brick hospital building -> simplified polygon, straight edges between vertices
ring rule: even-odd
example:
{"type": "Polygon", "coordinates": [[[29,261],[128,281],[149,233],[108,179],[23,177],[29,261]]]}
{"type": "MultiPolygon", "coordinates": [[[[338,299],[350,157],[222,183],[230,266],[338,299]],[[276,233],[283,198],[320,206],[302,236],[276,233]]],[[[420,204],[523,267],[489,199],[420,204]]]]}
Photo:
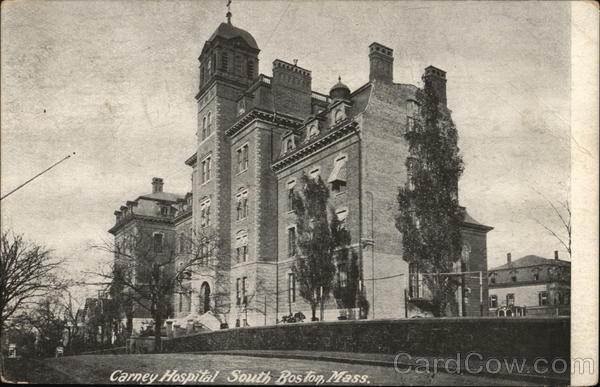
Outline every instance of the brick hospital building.
{"type": "MultiPolygon", "coordinates": [[[[291,194],[299,188],[301,175],[322,179],[330,189],[330,205],[351,235],[349,250],[358,258],[361,290],[369,304],[367,318],[404,318],[415,313],[410,301],[426,296],[418,273],[411,273],[409,266],[402,258],[401,236],[395,226],[398,188],[407,184],[406,159],[409,155],[405,133],[411,129],[419,108],[415,98],[418,86],[393,82],[393,50],[377,42],[365,48],[365,65],[369,65],[369,78],[363,86],[352,91],[339,80],[326,95],[312,90],[311,71],[280,59],[273,61],[271,75],[259,74],[259,46],[250,33],[234,26],[229,18],[206,40],[199,57],[200,82],[196,99],[198,108],[197,149],[185,162],[192,170],[192,192],[180,195],[163,192],[163,179],[154,178],[152,192],[128,203],[116,212],[117,222],[110,231],[118,238],[125,230],[140,226],[152,233],[157,241],[174,243],[183,260],[190,251],[186,239],[196,230],[211,229],[218,237],[220,247],[212,251],[205,262],[190,273],[183,291],[174,294],[173,316],[179,318],[209,311],[231,327],[273,324],[284,315],[301,311],[309,318],[311,307],[300,297],[291,266],[299,253],[296,244],[296,216],[291,205],[291,194]]],[[[470,272],[460,290],[457,315],[487,315],[487,305],[482,310],[480,300],[488,300],[487,281],[486,233],[492,229],[473,220],[466,212],[462,228],[464,244],[462,260],[456,269],[470,272]]],[[[429,65],[422,75],[432,81],[446,110],[446,72],[429,65]]],[[[336,320],[342,311],[331,296],[324,314],[325,320],[336,320]]],[[[336,256],[336,282],[347,278],[345,257],[336,256]]]]}

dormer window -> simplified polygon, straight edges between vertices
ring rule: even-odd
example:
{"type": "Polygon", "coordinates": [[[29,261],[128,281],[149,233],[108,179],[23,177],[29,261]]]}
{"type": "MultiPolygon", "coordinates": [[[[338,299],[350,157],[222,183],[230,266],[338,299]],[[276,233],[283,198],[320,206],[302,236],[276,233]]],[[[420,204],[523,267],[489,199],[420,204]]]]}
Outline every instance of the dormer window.
{"type": "Polygon", "coordinates": [[[165,206],[162,206],[161,209],[161,215],[164,216],[168,216],[169,214],[169,207],[165,206]]]}
{"type": "Polygon", "coordinates": [[[295,148],[294,141],[292,135],[285,140],[284,147],[284,152],[288,152],[294,149],[295,148]]]}
{"type": "Polygon", "coordinates": [[[246,108],[245,105],[245,101],[246,100],[242,99],[237,103],[237,114],[240,115],[244,113],[245,113],[246,108]]]}
{"type": "Polygon", "coordinates": [[[334,123],[337,123],[343,120],[344,119],[344,115],[343,108],[342,109],[341,107],[337,109],[334,114],[334,123]]]}
{"type": "Polygon", "coordinates": [[[310,125],[308,132],[308,137],[309,139],[315,137],[319,135],[319,131],[318,126],[316,123],[314,123],[310,125]]]}

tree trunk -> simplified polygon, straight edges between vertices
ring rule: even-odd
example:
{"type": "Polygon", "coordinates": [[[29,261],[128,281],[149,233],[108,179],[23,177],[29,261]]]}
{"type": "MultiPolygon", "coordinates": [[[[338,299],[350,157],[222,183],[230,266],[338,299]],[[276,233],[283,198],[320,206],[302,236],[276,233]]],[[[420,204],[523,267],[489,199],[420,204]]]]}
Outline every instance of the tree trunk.
{"type": "Polygon", "coordinates": [[[154,352],[159,353],[161,352],[161,335],[162,321],[161,317],[158,315],[153,319],[155,320],[154,335],[155,335],[154,340],[154,352]]]}
{"type": "Polygon", "coordinates": [[[311,303],[311,307],[312,315],[311,321],[317,321],[316,314],[316,310],[317,304],[313,303],[311,303]]]}

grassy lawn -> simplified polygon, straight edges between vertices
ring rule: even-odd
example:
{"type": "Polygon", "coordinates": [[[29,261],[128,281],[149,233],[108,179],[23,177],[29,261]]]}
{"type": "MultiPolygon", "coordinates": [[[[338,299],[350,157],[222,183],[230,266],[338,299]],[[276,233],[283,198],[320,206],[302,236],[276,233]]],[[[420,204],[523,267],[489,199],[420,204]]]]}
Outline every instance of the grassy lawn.
{"type": "MultiPolygon", "coordinates": [[[[522,382],[474,376],[464,377],[442,373],[435,374],[399,374],[391,367],[372,366],[319,361],[204,354],[148,354],[144,355],[86,355],[43,360],[39,362],[24,364],[32,369],[21,368],[17,377],[22,377],[24,381],[68,384],[77,382],[86,383],[119,383],[110,380],[111,374],[124,377],[129,373],[138,373],[158,376],[153,382],[158,383],[166,371],[177,371],[178,375],[184,373],[196,375],[206,370],[209,376],[219,372],[211,382],[215,384],[259,384],[259,379],[248,379],[255,375],[270,372],[271,378],[268,384],[274,385],[282,375],[298,375],[302,377],[310,373],[313,378],[323,376],[324,384],[403,385],[522,385],[522,382]],[[348,382],[344,384],[344,377],[353,379],[348,382]],[[331,380],[334,370],[339,373],[331,380]],[[339,375],[336,383],[331,382],[339,375]],[[54,370],[49,373],[48,367],[54,370]]],[[[302,379],[290,378],[284,380],[289,384],[295,384],[302,379]]],[[[164,380],[163,384],[183,383],[182,381],[164,380]]],[[[139,380],[130,380],[123,382],[129,384],[141,384],[139,380]]],[[[316,378],[312,381],[300,384],[316,385],[316,378]]],[[[192,381],[187,384],[199,384],[192,381]]]]}

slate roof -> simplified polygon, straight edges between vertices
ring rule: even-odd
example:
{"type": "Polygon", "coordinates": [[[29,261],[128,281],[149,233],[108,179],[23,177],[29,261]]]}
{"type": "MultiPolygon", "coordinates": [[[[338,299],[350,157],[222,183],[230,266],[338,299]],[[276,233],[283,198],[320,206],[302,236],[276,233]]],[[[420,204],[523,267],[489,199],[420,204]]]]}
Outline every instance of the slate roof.
{"type": "Polygon", "coordinates": [[[234,26],[232,24],[223,22],[219,26],[216,30],[211,36],[208,41],[212,41],[218,36],[227,39],[232,39],[238,37],[242,38],[251,48],[258,50],[258,46],[255,40],[250,33],[234,26]]]}
{"type": "Polygon", "coordinates": [[[157,193],[152,193],[144,195],[141,195],[138,199],[162,200],[167,201],[175,202],[179,199],[183,199],[184,197],[185,196],[179,194],[166,192],[155,192],[157,193]]]}
{"type": "Polygon", "coordinates": [[[547,265],[570,266],[570,262],[568,261],[551,259],[542,257],[535,255],[527,255],[511,262],[500,266],[489,269],[489,271],[493,271],[507,269],[535,266],[542,265],[547,265]]]}

